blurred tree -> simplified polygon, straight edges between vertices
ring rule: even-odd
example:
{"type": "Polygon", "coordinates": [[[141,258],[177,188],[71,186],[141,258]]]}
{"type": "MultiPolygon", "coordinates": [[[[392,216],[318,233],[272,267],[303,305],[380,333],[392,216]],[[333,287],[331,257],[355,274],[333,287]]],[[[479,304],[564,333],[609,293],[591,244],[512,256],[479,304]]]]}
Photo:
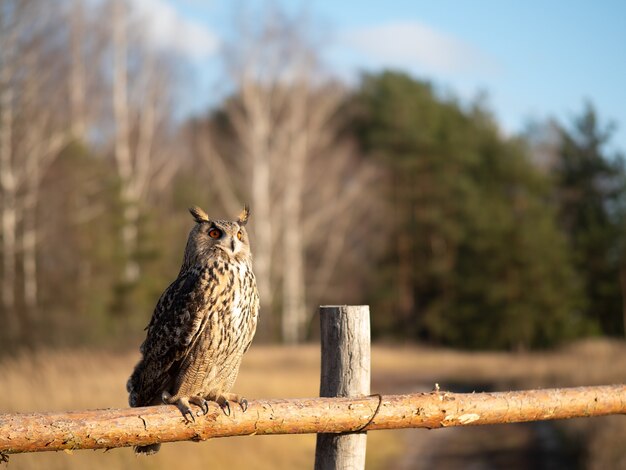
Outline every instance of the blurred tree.
{"type": "Polygon", "coordinates": [[[565,239],[557,230],[549,203],[549,181],[531,166],[521,143],[501,137],[494,122],[479,102],[466,109],[454,101],[440,98],[430,84],[415,80],[401,73],[386,72],[379,75],[366,75],[355,98],[355,129],[365,152],[386,166],[388,173],[388,192],[392,207],[390,215],[391,243],[378,285],[374,311],[394,313],[374,318],[374,324],[388,332],[459,346],[477,348],[546,346],[578,332],[582,326],[576,315],[579,299],[576,280],[567,255],[565,239]]]}
{"type": "Polygon", "coordinates": [[[623,290],[626,286],[625,262],[626,178],[623,155],[609,150],[610,139],[614,129],[612,125],[602,125],[593,106],[587,102],[582,113],[574,119],[569,127],[560,126],[560,143],[557,162],[552,171],[555,177],[560,220],[562,227],[568,234],[574,254],[575,265],[583,280],[588,303],[584,314],[594,322],[602,333],[613,335],[623,335],[626,318],[623,290]]]}
{"type": "Polygon", "coordinates": [[[345,89],[324,74],[312,29],[305,18],[274,9],[255,14],[240,12],[236,38],[226,45],[225,63],[229,81],[237,88],[206,124],[197,122],[192,126],[196,150],[210,167],[216,197],[231,214],[238,210],[236,201],[243,195],[251,204],[254,215],[251,219],[255,268],[260,294],[262,311],[267,313],[260,333],[270,325],[273,314],[277,312],[281,339],[290,343],[301,341],[306,335],[313,308],[327,292],[341,262],[368,226],[366,214],[372,211],[367,188],[375,177],[372,168],[358,159],[348,141],[339,138],[338,131],[342,118],[338,112],[345,95],[345,89]],[[361,223],[361,232],[356,237],[351,226],[361,223]],[[326,225],[333,230],[319,231],[326,225]]]}
{"type": "Polygon", "coordinates": [[[191,220],[183,208],[197,203],[215,206],[211,213],[235,214],[243,200],[252,203],[256,271],[263,289],[265,337],[299,341],[307,335],[315,307],[321,303],[363,302],[368,295],[373,305],[374,332],[474,348],[543,346],[591,330],[621,335],[626,317],[626,267],[624,173],[622,157],[608,150],[612,128],[601,125],[591,105],[569,128],[553,123],[528,143],[503,137],[482,103],[463,104],[444,97],[431,85],[394,72],[366,76],[353,96],[321,66],[320,43],[306,17],[270,9],[242,14],[235,38],[226,42],[225,69],[229,95],[206,116],[176,127],[170,105],[177,84],[176,61],[146,41],[137,12],[127,0],[40,2],[33,0],[0,1],[0,209],[1,251],[0,348],[29,343],[61,344],[118,340],[140,332],[165,285],[177,271],[191,220]]]}
{"type": "MultiPolygon", "coordinates": [[[[166,191],[176,169],[177,159],[169,158],[174,138],[169,126],[171,114],[169,107],[171,60],[167,57],[156,54],[135,37],[122,37],[123,46],[113,55],[107,29],[101,26],[101,13],[111,7],[112,0],[90,4],[75,0],[54,3],[29,0],[10,0],[0,3],[0,198],[2,265],[0,316],[6,326],[0,334],[4,347],[71,337],[64,312],[81,313],[72,318],[89,332],[89,302],[81,303],[81,289],[74,283],[91,277],[72,278],[79,266],[97,265],[100,237],[90,238],[92,220],[85,219],[82,214],[103,216],[101,227],[116,223],[119,230],[128,225],[128,211],[117,211],[118,207],[128,208],[128,194],[143,204],[155,193],[166,191]],[[117,184],[110,179],[112,167],[93,161],[110,152],[119,127],[125,127],[124,137],[129,147],[131,179],[118,175],[117,184]],[[108,105],[115,94],[118,99],[114,102],[126,111],[125,126],[111,126],[119,115],[108,105]],[[118,74],[109,74],[111,55],[132,65],[118,74]],[[103,174],[103,188],[89,176],[96,168],[103,174]],[[65,222],[65,230],[53,242],[48,234],[65,222]],[[86,207],[66,202],[58,192],[85,203],[86,207]],[[83,181],[89,181],[97,197],[87,197],[83,181]],[[59,158],[68,179],[58,178],[59,158]],[[97,251],[91,254],[81,251],[83,242],[97,251]],[[57,175],[54,191],[50,185],[51,174],[57,175]],[[106,216],[98,212],[97,207],[107,207],[106,216]],[[55,200],[64,202],[57,207],[47,203],[55,200]],[[73,232],[76,227],[85,233],[79,236],[73,232]],[[118,91],[126,86],[127,94],[118,91]],[[115,196],[114,189],[124,196],[115,196]]],[[[158,250],[150,244],[150,209],[133,215],[136,239],[144,237],[140,246],[134,249],[131,258],[134,263],[147,262],[158,250]]],[[[154,274],[139,283],[127,310],[146,314],[133,316],[144,322],[154,304],[151,281],[161,279],[154,274]]],[[[109,245],[109,259],[100,265],[109,294],[125,286],[107,284],[112,275],[122,278],[119,260],[128,261],[128,250],[120,251],[109,245]]],[[[113,297],[108,303],[108,312],[120,305],[113,297]]],[[[94,291],[94,299],[104,298],[94,291]]]]}
{"type": "MultiPolygon", "coordinates": [[[[173,76],[166,60],[161,57],[138,36],[128,36],[132,26],[141,25],[141,19],[130,18],[128,0],[111,0],[111,51],[113,59],[111,92],[114,127],[114,147],[113,152],[120,183],[120,196],[124,206],[124,214],[121,227],[121,238],[126,254],[126,259],[123,276],[124,289],[133,285],[138,281],[140,272],[139,253],[139,223],[142,212],[142,207],[150,191],[156,173],[168,166],[176,165],[176,161],[163,152],[163,138],[172,115],[169,107],[171,83],[167,83],[173,76]]],[[[173,171],[166,171],[169,176],[173,176],[173,171]]]]}
{"type": "Polygon", "coordinates": [[[42,178],[50,165],[72,138],[65,126],[64,93],[56,93],[55,88],[65,80],[62,64],[63,46],[61,38],[51,32],[59,29],[63,21],[49,4],[24,0],[11,0],[0,4],[0,188],[2,220],[2,250],[3,264],[2,287],[2,305],[10,336],[28,341],[28,332],[38,319],[39,295],[38,270],[38,249],[40,226],[37,219],[39,204],[39,189],[42,178]]]}
{"type": "Polygon", "coordinates": [[[39,219],[44,230],[46,246],[41,255],[42,303],[45,307],[46,314],[31,333],[35,338],[37,344],[60,345],[87,343],[96,344],[110,338],[115,332],[113,322],[116,318],[110,315],[109,308],[113,301],[113,289],[122,266],[123,253],[117,239],[117,222],[121,217],[121,206],[118,202],[115,170],[108,161],[95,155],[82,142],[74,142],[64,150],[45,175],[40,190],[46,206],[39,212],[39,219]]]}

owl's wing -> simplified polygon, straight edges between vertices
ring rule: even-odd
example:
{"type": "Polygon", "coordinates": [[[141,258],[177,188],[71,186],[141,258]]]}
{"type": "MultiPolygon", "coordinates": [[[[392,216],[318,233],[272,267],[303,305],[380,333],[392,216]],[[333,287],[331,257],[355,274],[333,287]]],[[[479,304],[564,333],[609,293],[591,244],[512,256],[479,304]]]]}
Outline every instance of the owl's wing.
{"type": "Polygon", "coordinates": [[[161,393],[169,387],[176,377],[180,363],[187,355],[193,342],[202,329],[206,319],[206,309],[204,297],[211,281],[202,276],[202,271],[190,270],[180,275],[166,290],[159,300],[147,329],[147,337],[140,349],[143,355],[142,361],[138,364],[128,382],[127,387],[130,394],[129,399],[131,406],[146,406],[159,399],[161,393]]]}

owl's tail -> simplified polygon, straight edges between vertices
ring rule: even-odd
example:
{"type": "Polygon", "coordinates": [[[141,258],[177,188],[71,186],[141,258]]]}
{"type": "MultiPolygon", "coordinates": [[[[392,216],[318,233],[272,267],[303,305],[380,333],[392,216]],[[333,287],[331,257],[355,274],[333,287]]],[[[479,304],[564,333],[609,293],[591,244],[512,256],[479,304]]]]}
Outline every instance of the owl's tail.
{"type": "Polygon", "coordinates": [[[134,449],[136,454],[139,455],[152,455],[158,452],[161,446],[161,444],[159,443],[155,443],[157,444],[153,444],[144,446],[136,446],[134,449]]]}

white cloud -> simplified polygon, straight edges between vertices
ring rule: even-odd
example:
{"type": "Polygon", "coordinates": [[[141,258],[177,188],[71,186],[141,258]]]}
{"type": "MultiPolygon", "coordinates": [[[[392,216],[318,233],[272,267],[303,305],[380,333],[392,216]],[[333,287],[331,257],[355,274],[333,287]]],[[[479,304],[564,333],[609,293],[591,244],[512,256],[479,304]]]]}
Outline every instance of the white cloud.
{"type": "Polygon", "coordinates": [[[219,39],[210,29],[201,23],[182,16],[171,3],[165,0],[132,0],[131,4],[134,13],[141,19],[145,21],[145,32],[149,41],[156,47],[178,53],[194,61],[200,61],[207,58],[216,53],[219,46],[219,39]]]}
{"type": "Polygon", "coordinates": [[[489,75],[493,74],[499,67],[495,60],[475,47],[453,36],[416,21],[396,21],[378,25],[353,29],[345,32],[340,36],[348,45],[357,50],[375,62],[385,66],[389,66],[413,69],[419,68],[427,72],[440,74],[451,75],[468,73],[472,74],[489,75]]]}

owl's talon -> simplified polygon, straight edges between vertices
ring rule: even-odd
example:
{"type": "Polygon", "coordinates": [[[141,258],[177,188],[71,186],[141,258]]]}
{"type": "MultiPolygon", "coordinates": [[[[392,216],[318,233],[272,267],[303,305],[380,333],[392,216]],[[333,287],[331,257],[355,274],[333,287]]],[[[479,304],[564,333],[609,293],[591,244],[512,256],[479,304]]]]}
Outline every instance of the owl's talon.
{"type": "Polygon", "coordinates": [[[230,411],[231,413],[229,402],[233,402],[239,404],[244,413],[248,408],[248,401],[243,397],[237,394],[233,393],[223,393],[221,394],[213,394],[208,396],[207,398],[216,401],[220,406],[226,415],[230,415],[230,411]]]}
{"type": "Polygon", "coordinates": [[[182,414],[184,418],[187,423],[191,422],[195,422],[195,418],[190,408],[189,403],[190,398],[186,397],[181,397],[176,399],[170,395],[167,391],[163,391],[161,397],[164,404],[172,404],[176,406],[182,414]]]}
{"type": "Polygon", "coordinates": [[[220,405],[225,415],[230,416],[231,410],[230,411],[230,406],[228,401],[225,401],[223,405],[220,405]]]}
{"type": "Polygon", "coordinates": [[[195,418],[191,409],[189,405],[189,402],[187,398],[181,397],[174,403],[176,407],[180,410],[186,422],[186,423],[195,422],[195,418]]]}
{"type": "Polygon", "coordinates": [[[193,413],[189,407],[188,407],[184,410],[181,409],[181,411],[187,423],[191,422],[195,422],[195,418],[193,413]],[[186,417],[189,416],[189,418],[186,417]]]}
{"type": "MultiPolygon", "coordinates": [[[[201,409],[201,415],[205,415],[209,412],[209,408],[207,400],[200,396],[193,396],[189,398],[190,403],[194,404],[200,407],[201,409]]],[[[200,416],[200,414],[197,414],[197,416],[200,416]]]]}

